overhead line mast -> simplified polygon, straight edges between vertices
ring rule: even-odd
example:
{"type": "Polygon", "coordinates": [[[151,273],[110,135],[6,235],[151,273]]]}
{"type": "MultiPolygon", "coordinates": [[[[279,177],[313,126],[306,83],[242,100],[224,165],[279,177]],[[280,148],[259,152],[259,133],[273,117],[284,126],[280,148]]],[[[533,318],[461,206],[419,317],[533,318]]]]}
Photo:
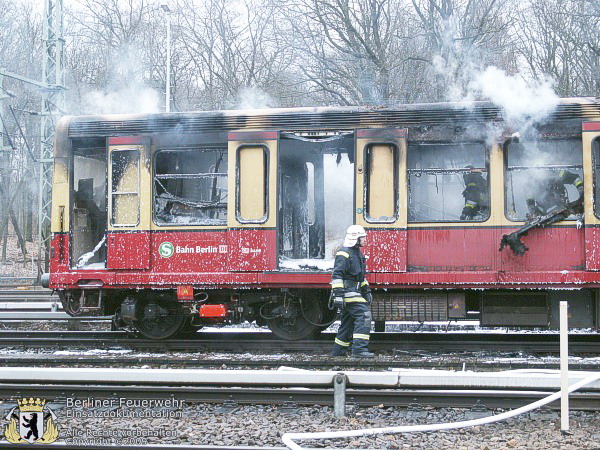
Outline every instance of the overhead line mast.
{"type": "Polygon", "coordinates": [[[63,0],[45,0],[43,40],[44,53],[43,58],[42,83],[44,84],[42,91],[41,120],[40,165],[38,203],[38,282],[42,273],[48,271],[49,266],[50,229],[53,149],[56,121],[64,112],[65,97],[64,92],[64,49],[63,26],[63,0]]]}

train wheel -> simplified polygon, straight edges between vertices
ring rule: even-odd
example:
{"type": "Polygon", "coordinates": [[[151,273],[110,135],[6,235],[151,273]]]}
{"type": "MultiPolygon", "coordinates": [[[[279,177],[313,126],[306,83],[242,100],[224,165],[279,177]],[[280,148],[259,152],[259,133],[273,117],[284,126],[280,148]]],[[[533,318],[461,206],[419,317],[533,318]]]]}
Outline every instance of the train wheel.
{"type": "Polygon", "coordinates": [[[267,324],[269,328],[277,337],[287,340],[300,340],[317,336],[323,329],[324,308],[326,308],[318,298],[307,295],[303,297],[291,297],[285,302],[283,306],[279,306],[273,311],[278,310],[278,316],[272,319],[267,320],[267,324]]]}
{"type": "Polygon", "coordinates": [[[180,332],[180,334],[188,336],[194,334],[198,331],[203,328],[203,325],[197,325],[192,323],[193,319],[192,317],[188,317],[185,322],[180,332]]]}
{"type": "Polygon", "coordinates": [[[134,321],[135,328],[146,338],[158,340],[171,338],[180,332],[185,325],[186,319],[181,306],[179,302],[173,299],[157,298],[143,298],[138,300],[136,308],[136,315],[138,319],[134,321]]]}

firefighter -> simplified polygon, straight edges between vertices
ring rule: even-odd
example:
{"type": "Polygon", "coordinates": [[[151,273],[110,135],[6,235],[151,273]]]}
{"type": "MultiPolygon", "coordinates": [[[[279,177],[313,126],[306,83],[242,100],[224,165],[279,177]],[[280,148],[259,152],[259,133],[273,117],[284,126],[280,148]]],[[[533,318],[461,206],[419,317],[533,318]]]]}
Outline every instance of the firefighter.
{"type": "Polygon", "coordinates": [[[362,358],[373,358],[375,354],[368,351],[368,346],[371,327],[371,317],[370,306],[372,299],[371,291],[368,282],[365,277],[366,273],[365,259],[360,250],[365,244],[367,234],[361,225],[351,225],[347,230],[342,247],[337,251],[332,276],[332,292],[336,304],[342,304],[341,324],[335,339],[332,354],[334,356],[346,355],[352,343],[352,356],[362,358]]]}
{"type": "MultiPolygon", "coordinates": [[[[465,184],[465,188],[462,194],[465,199],[465,203],[460,217],[460,221],[471,220],[478,214],[481,214],[486,207],[487,209],[487,183],[481,172],[470,172],[472,171],[463,173],[463,179],[465,184]]],[[[474,169],[474,167],[469,165],[465,169],[474,169]]]]}
{"type": "Polygon", "coordinates": [[[584,188],[583,180],[575,173],[565,170],[560,170],[558,176],[554,176],[540,180],[534,181],[533,191],[529,193],[526,199],[528,210],[528,219],[549,214],[565,206],[568,202],[568,197],[565,185],[572,184],[577,190],[579,194],[579,199],[582,204],[584,188]]]}

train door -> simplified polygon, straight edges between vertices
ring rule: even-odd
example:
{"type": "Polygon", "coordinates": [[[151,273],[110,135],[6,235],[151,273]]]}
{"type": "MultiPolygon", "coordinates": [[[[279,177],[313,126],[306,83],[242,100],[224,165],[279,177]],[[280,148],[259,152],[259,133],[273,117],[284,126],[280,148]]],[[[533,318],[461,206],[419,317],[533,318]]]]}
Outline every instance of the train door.
{"type": "Polygon", "coordinates": [[[235,163],[230,165],[230,172],[234,175],[228,177],[228,215],[227,219],[228,229],[228,270],[236,272],[258,272],[276,269],[276,198],[273,194],[276,190],[276,167],[278,147],[277,143],[278,133],[270,131],[262,132],[230,132],[228,139],[228,158],[235,163]]]}
{"type": "Polygon", "coordinates": [[[589,122],[582,125],[583,130],[582,137],[584,153],[584,171],[585,195],[584,199],[585,203],[585,237],[586,269],[596,271],[600,270],[600,122],[589,122]]]}
{"type": "MultiPolygon", "coordinates": [[[[71,237],[71,265],[73,269],[93,270],[105,268],[106,254],[105,238],[106,228],[106,170],[107,164],[105,139],[83,139],[73,141],[72,180],[71,237]]],[[[62,216],[66,215],[63,208],[62,216]]],[[[65,228],[62,224],[61,230],[65,228]]]]}
{"type": "Polygon", "coordinates": [[[278,239],[278,261],[280,270],[306,270],[323,271],[332,269],[336,250],[342,243],[346,228],[353,223],[354,197],[354,170],[355,164],[354,135],[353,131],[332,131],[312,132],[281,132],[279,158],[278,239]]]}
{"type": "Polygon", "coordinates": [[[354,216],[355,222],[369,230],[365,252],[368,259],[368,272],[405,272],[407,267],[407,212],[406,145],[407,129],[362,129],[357,131],[356,142],[356,202],[354,216]]]}
{"type": "Polygon", "coordinates": [[[150,165],[150,142],[148,138],[138,137],[118,137],[108,139],[108,222],[107,245],[107,268],[112,269],[150,269],[150,237],[149,233],[151,216],[151,190],[149,169],[150,165]]]}

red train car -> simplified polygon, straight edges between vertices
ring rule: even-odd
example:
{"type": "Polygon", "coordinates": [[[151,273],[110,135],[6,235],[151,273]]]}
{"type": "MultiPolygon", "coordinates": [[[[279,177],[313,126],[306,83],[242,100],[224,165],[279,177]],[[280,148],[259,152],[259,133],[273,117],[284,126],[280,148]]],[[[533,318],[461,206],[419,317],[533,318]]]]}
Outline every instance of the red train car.
{"type": "MultiPolygon", "coordinates": [[[[596,328],[600,323],[600,189],[600,104],[594,99],[564,99],[547,120],[516,139],[498,107],[488,103],[403,105],[395,108],[321,108],[157,114],[65,117],[58,123],[53,181],[51,267],[45,284],[58,291],[69,314],[114,314],[116,325],[134,327],[147,337],[162,339],[207,325],[255,321],[285,339],[300,339],[316,334],[335,318],[328,306],[330,273],[336,248],[341,244],[345,228],[354,222],[367,228],[368,279],[374,289],[373,314],[377,330],[389,320],[428,321],[479,319],[484,326],[552,326],[557,323],[558,300],[569,300],[572,325],[596,328]],[[584,181],[583,213],[531,231],[521,240],[529,249],[523,256],[499,247],[502,236],[520,228],[528,219],[528,196],[545,181],[566,171],[584,181]],[[475,214],[463,216],[466,174],[479,174],[483,179],[482,206],[475,214]]],[[[566,201],[576,201],[580,196],[576,186],[565,183],[562,194],[566,201]]]]}

